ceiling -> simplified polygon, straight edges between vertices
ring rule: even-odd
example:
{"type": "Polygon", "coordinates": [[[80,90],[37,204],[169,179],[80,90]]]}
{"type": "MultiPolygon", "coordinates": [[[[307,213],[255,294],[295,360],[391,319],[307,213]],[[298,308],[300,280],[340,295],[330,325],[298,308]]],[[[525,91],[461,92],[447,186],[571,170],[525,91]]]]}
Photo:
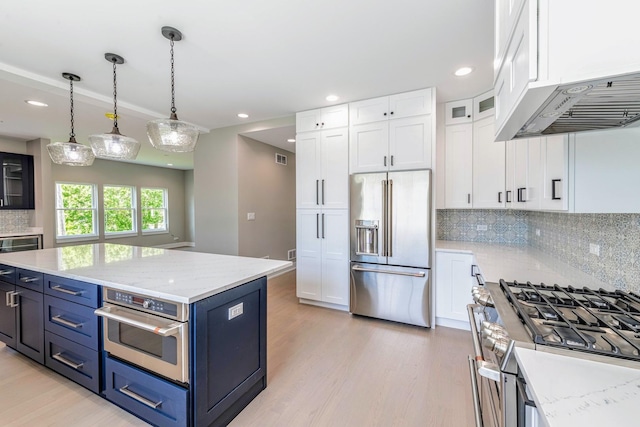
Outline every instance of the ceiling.
{"type": "MultiPolygon", "coordinates": [[[[87,144],[89,134],[111,131],[112,123],[104,114],[112,111],[112,65],[103,58],[109,51],[123,56],[126,62],[117,67],[119,130],[143,143],[136,163],[183,169],[193,168],[193,154],[166,153],[153,149],[146,138],[146,121],[170,115],[169,41],[160,34],[161,26],[170,25],[183,32],[183,40],[175,43],[176,105],[179,118],[199,126],[203,132],[222,127],[292,115],[296,112],[336,104],[324,100],[329,93],[340,96],[337,104],[433,86],[437,87],[437,103],[478,95],[491,87],[493,74],[493,0],[397,0],[393,2],[377,0],[246,0],[242,1],[202,0],[150,0],[94,2],[83,0],[34,0],[5,2],[0,11],[0,136],[27,141],[41,136],[56,141],[69,140],[69,83],[60,76],[64,72],[79,74],[83,80],[74,84],[75,130],[77,141],[87,144]],[[472,66],[475,70],[469,77],[454,77],[453,72],[461,66],[472,66]],[[27,98],[46,102],[50,107],[38,108],[24,103],[27,98]],[[249,115],[246,120],[236,117],[240,111],[249,115]]],[[[246,135],[270,144],[290,129],[246,135]]]]}

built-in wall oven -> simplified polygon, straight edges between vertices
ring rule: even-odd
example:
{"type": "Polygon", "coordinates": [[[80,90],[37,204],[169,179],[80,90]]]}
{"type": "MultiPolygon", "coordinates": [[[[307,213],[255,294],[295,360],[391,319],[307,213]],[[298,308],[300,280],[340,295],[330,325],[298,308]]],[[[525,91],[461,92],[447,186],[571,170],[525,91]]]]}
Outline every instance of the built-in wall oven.
{"type": "Polygon", "coordinates": [[[103,318],[104,342],[104,350],[112,356],[152,372],[175,382],[189,383],[189,305],[113,289],[105,287],[103,291],[103,305],[94,312],[103,318]]]}

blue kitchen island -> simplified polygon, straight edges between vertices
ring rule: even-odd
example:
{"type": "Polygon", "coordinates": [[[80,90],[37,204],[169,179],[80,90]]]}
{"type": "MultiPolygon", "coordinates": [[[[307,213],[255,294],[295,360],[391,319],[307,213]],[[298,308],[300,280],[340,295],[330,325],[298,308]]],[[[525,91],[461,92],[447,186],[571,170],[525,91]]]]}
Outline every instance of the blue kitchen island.
{"type": "Polygon", "coordinates": [[[0,299],[6,304],[0,304],[0,341],[89,389],[152,424],[163,426],[207,426],[226,425],[258,394],[266,387],[266,276],[290,268],[291,262],[111,244],[91,244],[0,255],[0,299]]]}

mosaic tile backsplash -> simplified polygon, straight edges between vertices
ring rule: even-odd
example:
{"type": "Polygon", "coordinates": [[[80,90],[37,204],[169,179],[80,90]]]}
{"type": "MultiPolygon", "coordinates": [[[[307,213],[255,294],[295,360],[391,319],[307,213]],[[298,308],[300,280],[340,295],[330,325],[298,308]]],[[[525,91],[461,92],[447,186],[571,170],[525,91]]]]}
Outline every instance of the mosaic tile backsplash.
{"type": "Polygon", "coordinates": [[[487,243],[517,244],[524,245],[528,244],[528,231],[527,216],[528,212],[524,211],[504,210],[474,210],[449,209],[437,211],[437,239],[444,240],[465,241],[487,243]]]}
{"type": "Polygon", "coordinates": [[[20,232],[30,227],[30,214],[28,210],[4,210],[0,212],[0,233],[20,232]]]}
{"type": "Polygon", "coordinates": [[[519,244],[532,246],[565,263],[619,289],[640,292],[640,214],[575,214],[547,212],[497,210],[437,210],[437,238],[441,240],[469,241],[474,242],[519,244]],[[590,252],[599,250],[599,256],[590,252]]]}

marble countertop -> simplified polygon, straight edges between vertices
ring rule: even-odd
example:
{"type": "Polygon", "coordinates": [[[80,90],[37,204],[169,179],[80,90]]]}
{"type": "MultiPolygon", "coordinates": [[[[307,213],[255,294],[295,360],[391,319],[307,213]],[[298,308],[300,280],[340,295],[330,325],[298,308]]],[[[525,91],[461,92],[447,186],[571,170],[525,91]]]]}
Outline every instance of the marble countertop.
{"type": "Polygon", "coordinates": [[[278,272],[290,267],[292,263],[288,261],[282,261],[155,248],[112,244],[88,244],[48,249],[0,254],[0,263],[63,277],[85,281],[122,290],[136,292],[152,297],[168,299],[175,302],[192,303],[260,277],[278,272]]]}
{"type": "Polygon", "coordinates": [[[638,425],[640,398],[640,370],[616,365],[608,364],[522,348],[516,348],[516,358],[523,371],[524,378],[537,406],[539,413],[549,427],[579,426],[585,427],[618,426],[618,427],[638,425]]]}
{"type": "Polygon", "coordinates": [[[32,227],[30,228],[18,231],[8,231],[0,232],[0,237],[13,237],[33,235],[43,234],[43,230],[42,227],[32,227]]]}

